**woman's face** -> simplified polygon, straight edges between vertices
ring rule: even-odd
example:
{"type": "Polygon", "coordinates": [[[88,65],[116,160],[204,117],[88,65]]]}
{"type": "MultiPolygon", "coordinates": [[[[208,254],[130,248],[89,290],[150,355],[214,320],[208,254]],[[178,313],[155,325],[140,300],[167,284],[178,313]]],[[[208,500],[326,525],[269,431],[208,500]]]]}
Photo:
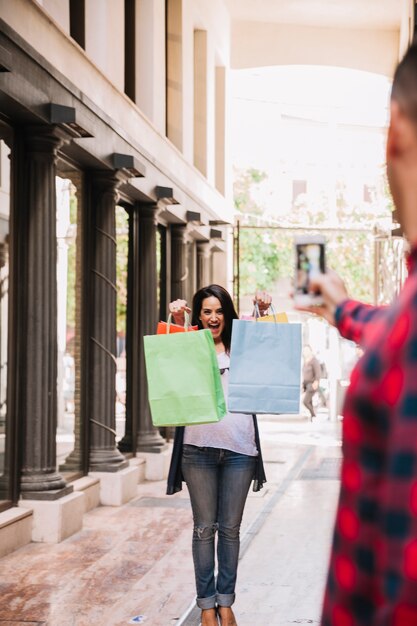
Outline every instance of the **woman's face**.
{"type": "Polygon", "coordinates": [[[215,342],[220,342],[222,333],[224,329],[225,325],[223,310],[219,299],[213,296],[205,298],[202,302],[202,307],[200,313],[200,318],[203,328],[211,331],[213,338],[215,342]]]}

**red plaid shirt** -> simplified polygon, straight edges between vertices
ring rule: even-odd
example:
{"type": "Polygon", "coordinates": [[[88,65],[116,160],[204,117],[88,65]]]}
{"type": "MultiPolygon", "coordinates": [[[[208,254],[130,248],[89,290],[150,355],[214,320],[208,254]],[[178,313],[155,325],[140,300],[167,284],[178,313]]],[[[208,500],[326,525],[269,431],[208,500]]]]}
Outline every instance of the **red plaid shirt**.
{"type": "Polygon", "coordinates": [[[375,307],[348,300],[336,310],[336,320],[341,335],[364,346],[365,352],[352,372],[343,412],[343,460],[341,474],[341,487],[321,626],[417,626],[417,247],[409,256],[409,274],[401,294],[391,306],[375,307]]]}

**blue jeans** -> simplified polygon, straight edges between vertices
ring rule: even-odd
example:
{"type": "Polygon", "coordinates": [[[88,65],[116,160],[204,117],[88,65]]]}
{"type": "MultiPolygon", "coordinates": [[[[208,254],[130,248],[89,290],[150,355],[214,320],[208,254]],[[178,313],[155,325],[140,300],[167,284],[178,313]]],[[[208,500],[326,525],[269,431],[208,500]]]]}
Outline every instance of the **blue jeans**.
{"type": "Polygon", "coordinates": [[[206,447],[202,448],[191,445],[183,445],[182,470],[190,496],[193,513],[194,525],[192,547],[197,593],[197,604],[202,610],[217,606],[231,606],[234,601],[240,541],[240,527],[244,508],[248,492],[254,473],[256,458],[222,449],[206,447]],[[217,552],[218,568],[217,582],[215,578],[215,536],[218,530],[217,552]]]}

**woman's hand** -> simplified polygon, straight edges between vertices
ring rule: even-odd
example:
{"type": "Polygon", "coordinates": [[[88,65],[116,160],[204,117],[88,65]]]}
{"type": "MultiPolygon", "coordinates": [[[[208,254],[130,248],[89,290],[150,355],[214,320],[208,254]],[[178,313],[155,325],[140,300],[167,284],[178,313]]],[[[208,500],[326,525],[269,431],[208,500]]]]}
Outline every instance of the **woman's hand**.
{"type": "Polygon", "coordinates": [[[175,324],[179,325],[184,326],[185,320],[185,312],[191,313],[191,309],[187,306],[187,302],[181,299],[177,299],[169,304],[169,311],[173,319],[175,324]]]}
{"type": "Polygon", "coordinates": [[[255,296],[253,300],[254,305],[258,306],[261,317],[267,312],[271,304],[272,300],[272,296],[265,291],[256,291],[255,296]]]}

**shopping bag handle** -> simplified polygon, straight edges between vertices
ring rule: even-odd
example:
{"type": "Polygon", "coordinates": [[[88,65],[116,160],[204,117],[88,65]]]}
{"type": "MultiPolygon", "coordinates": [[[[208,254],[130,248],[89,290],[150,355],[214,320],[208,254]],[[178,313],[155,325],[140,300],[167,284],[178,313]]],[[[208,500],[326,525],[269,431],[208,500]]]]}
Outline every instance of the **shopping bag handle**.
{"type": "MultiPolygon", "coordinates": [[[[257,321],[259,320],[257,319],[261,317],[258,303],[256,301],[254,304],[255,313],[256,313],[255,317],[255,321],[257,321]]],[[[276,313],[272,303],[269,306],[269,310],[270,310],[272,314],[274,319],[274,323],[277,323],[276,313]]]]}
{"type": "MultiPolygon", "coordinates": [[[[187,311],[184,311],[184,330],[188,332],[191,325],[190,322],[190,317],[187,311]]],[[[169,334],[170,330],[170,326],[172,322],[172,313],[169,313],[167,321],[166,334],[169,334]]]]}

